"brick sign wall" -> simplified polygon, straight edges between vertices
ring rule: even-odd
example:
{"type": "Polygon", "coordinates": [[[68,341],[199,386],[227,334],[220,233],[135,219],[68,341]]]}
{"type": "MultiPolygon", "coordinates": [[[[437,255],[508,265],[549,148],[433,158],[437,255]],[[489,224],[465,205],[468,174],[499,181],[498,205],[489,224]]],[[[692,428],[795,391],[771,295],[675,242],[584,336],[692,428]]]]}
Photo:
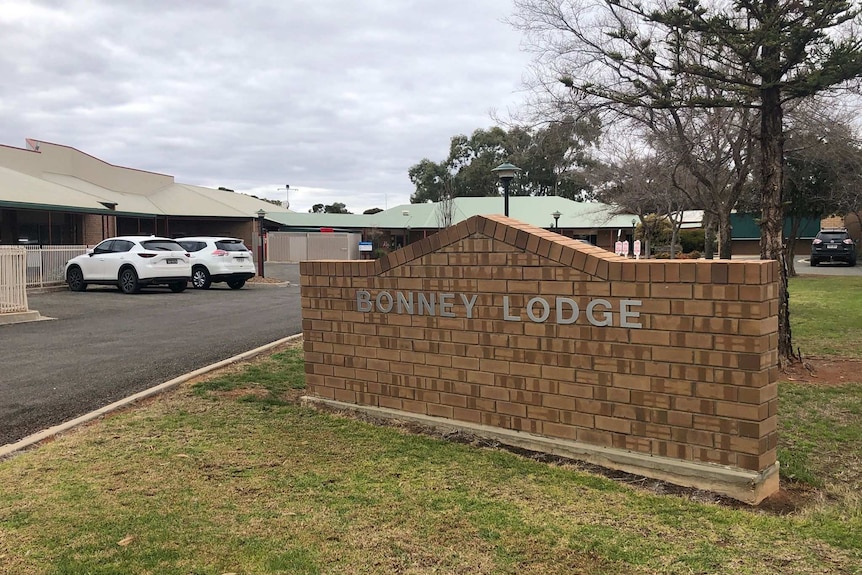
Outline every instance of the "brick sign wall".
{"type": "Polygon", "coordinates": [[[680,484],[712,489],[754,504],[778,488],[776,452],[777,358],[777,263],[757,261],[634,260],[500,216],[477,216],[375,261],[302,262],[302,297],[308,401],[372,412],[382,416],[460,428],[521,447],[560,454],[680,484]]]}

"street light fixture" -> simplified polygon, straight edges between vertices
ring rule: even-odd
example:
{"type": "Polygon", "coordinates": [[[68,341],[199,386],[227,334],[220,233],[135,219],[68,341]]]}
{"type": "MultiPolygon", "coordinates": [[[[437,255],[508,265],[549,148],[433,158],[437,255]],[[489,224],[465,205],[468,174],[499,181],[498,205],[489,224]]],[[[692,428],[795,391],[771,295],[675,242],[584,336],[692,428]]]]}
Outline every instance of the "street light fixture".
{"type": "Polygon", "coordinates": [[[553,216],[555,225],[555,229],[559,229],[558,221],[560,217],[562,214],[557,210],[550,214],[553,216]]]}
{"type": "MultiPolygon", "coordinates": [[[[286,200],[284,205],[285,209],[289,209],[289,193],[290,185],[286,184],[285,184],[284,188],[286,200]]],[[[283,188],[278,188],[279,191],[283,188]]]]}
{"type": "Polygon", "coordinates": [[[503,184],[504,190],[504,214],[507,218],[509,215],[509,186],[512,180],[521,170],[520,168],[510,163],[504,163],[491,170],[500,180],[503,184]]]}
{"type": "Polygon", "coordinates": [[[259,229],[258,269],[260,277],[265,277],[264,272],[264,219],[267,213],[262,209],[258,209],[257,214],[259,229]]]}

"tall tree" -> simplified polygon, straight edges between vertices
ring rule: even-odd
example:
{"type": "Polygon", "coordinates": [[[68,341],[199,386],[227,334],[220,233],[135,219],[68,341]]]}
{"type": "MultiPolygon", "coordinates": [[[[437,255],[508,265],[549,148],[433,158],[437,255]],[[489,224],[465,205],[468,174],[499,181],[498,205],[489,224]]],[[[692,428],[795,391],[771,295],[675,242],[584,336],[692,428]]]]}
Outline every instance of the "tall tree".
{"type": "MultiPolygon", "coordinates": [[[[657,110],[648,116],[649,140],[654,146],[675,158],[678,165],[674,172],[674,181],[678,188],[689,200],[689,205],[703,208],[709,222],[715,222],[706,229],[711,232],[718,227],[719,258],[730,259],[732,254],[731,215],[745,187],[750,181],[755,154],[754,115],[751,109],[743,106],[723,108],[657,110]]],[[[712,235],[710,232],[706,247],[707,257],[712,258],[712,235]]]]}
{"type": "MultiPolygon", "coordinates": [[[[654,109],[734,107],[755,104],[760,114],[760,158],[761,258],[780,260],[778,353],[784,358],[794,358],[790,329],[786,269],[782,242],[783,107],[787,100],[811,96],[862,75],[862,38],[852,24],[862,8],[850,0],[735,0],[725,3],[686,0],[679,2],[624,0],[515,0],[516,15],[513,21],[541,51],[538,62],[547,73],[537,84],[543,95],[560,96],[553,83],[560,82],[568,88],[567,114],[574,108],[605,107],[624,114],[626,108],[654,109]],[[713,99],[696,87],[722,87],[721,96],[713,99]]],[[[557,97],[548,102],[557,110],[562,100],[557,97]]]]}
{"type": "Polygon", "coordinates": [[[510,189],[510,195],[556,195],[576,200],[589,199],[590,191],[582,170],[590,165],[589,150],[599,135],[598,122],[594,117],[578,121],[571,118],[564,118],[541,128],[530,128],[515,126],[507,130],[499,126],[475,130],[470,136],[458,135],[451,138],[449,155],[446,160],[437,163],[425,158],[407,171],[415,190],[411,197],[411,203],[430,201],[438,202],[444,199],[465,196],[494,196],[500,194],[499,181],[491,170],[503,162],[512,162],[523,170],[510,189]]]}
{"type": "MultiPolygon", "coordinates": [[[[606,165],[593,171],[593,176],[601,178],[604,173],[604,181],[597,186],[597,198],[603,202],[617,207],[619,212],[636,214],[642,226],[642,236],[647,239],[654,237],[660,226],[667,223],[671,229],[670,246],[670,258],[675,258],[676,253],[675,248],[684,210],[690,208],[690,201],[682,189],[691,189],[693,183],[683,181],[689,174],[681,175],[677,174],[680,166],[676,157],[672,155],[662,156],[653,152],[648,153],[629,151],[618,162],[606,165]]],[[[646,250],[647,256],[655,246],[647,245],[646,250]]]]}
{"type": "Polygon", "coordinates": [[[323,208],[325,213],[336,214],[350,214],[351,212],[347,210],[346,205],[340,202],[335,202],[331,205],[327,205],[323,208]]]}
{"type": "Polygon", "coordinates": [[[447,166],[443,163],[435,163],[429,159],[425,158],[408,170],[408,175],[415,188],[415,192],[411,195],[410,202],[412,203],[439,202],[445,195],[443,184],[450,176],[447,166]]]}
{"type": "Polygon", "coordinates": [[[787,252],[788,276],[796,275],[794,262],[795,246],[801,224],[806,219],[818,219],[841,211],[842,191],[858,184],[860,175],[857,162],[860,152],[857,139],[851,126],[852,120],[848,117],[839,117],[833,109],[820,99],[813,99],[793,107],[788,115],[789,125],[785,149],[784,192],[785,211],[791,226],[787,239],[787,252]]]}

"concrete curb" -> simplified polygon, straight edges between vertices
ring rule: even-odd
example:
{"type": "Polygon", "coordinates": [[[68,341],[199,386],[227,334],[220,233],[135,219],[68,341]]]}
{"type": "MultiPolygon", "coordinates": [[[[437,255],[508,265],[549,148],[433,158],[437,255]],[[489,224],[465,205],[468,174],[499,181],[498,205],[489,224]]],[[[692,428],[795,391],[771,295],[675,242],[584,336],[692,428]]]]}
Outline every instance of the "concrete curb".
{"type": "Polygon", "coordinates": [[[761,472],[639,453],[616,448],[603,447],[565,439],[546,437],[518,431],[380,407],[353,404],[312,396],[303,396],[300,402],[309,407],[325,406],[331,409],[362,414],[376,418],[393,421],[411,422],[443,432],[458,431],[495,441],[507,446],[564,457],[671,483],[677,485],[715,492],[755,506],[769,495],[778,490],[779,470],[778,462],[761,472]]]}
{"type": "Polygon", "coordinates": [[[0,459],[8,457],[24,449],[97,418],[146,398],[168,391],[193,378],[202,375],[231,364],[252,358],[281,345],[300,338],[303,334],[296,334],[265,345],[188,373],[110,404],[94,411],[26,437],[14,443],[0,446],[0,459]]]}
{"type": "Polygon", "coordinates": [[[26,323],[51,319],[43,316],[36,310],[27,310],[29,311],[22,312],[6,313],[0,314],[0,326],[5,325],[12,325],[22,323],[26,323]]]}

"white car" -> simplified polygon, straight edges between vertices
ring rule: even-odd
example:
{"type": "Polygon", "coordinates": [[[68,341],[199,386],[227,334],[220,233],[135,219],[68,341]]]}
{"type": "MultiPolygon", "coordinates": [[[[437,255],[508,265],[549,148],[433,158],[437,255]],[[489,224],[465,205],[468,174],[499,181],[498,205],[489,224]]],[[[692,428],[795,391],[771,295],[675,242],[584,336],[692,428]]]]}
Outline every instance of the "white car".
{"type": "Polygon", "coordinates": [[[167,285],[174,292],[181,292],[186,289],[191,276],[191,258],[184,248],[172,239],[153,236],[123,236],[106,239],[84,254],[71,259],[66,263],[64,271],[67,284],[72,291],[84,291],[89,284],[116,285],[122,292],[128,294],[137,293],[142,286],[167,285]]]}
{"type": "Polygon", "coordinates": [[[226,282],[231,289],[239,289],[243,287],[246,281],[256,275],[255,265],[252,252],[246,247],[241,239],[226,237],[202,237],[178,237],[177,242],[191,255],[192,271],[191,279],[193,287],[197,289],[208,289],[212,283],[226,282]]]}

